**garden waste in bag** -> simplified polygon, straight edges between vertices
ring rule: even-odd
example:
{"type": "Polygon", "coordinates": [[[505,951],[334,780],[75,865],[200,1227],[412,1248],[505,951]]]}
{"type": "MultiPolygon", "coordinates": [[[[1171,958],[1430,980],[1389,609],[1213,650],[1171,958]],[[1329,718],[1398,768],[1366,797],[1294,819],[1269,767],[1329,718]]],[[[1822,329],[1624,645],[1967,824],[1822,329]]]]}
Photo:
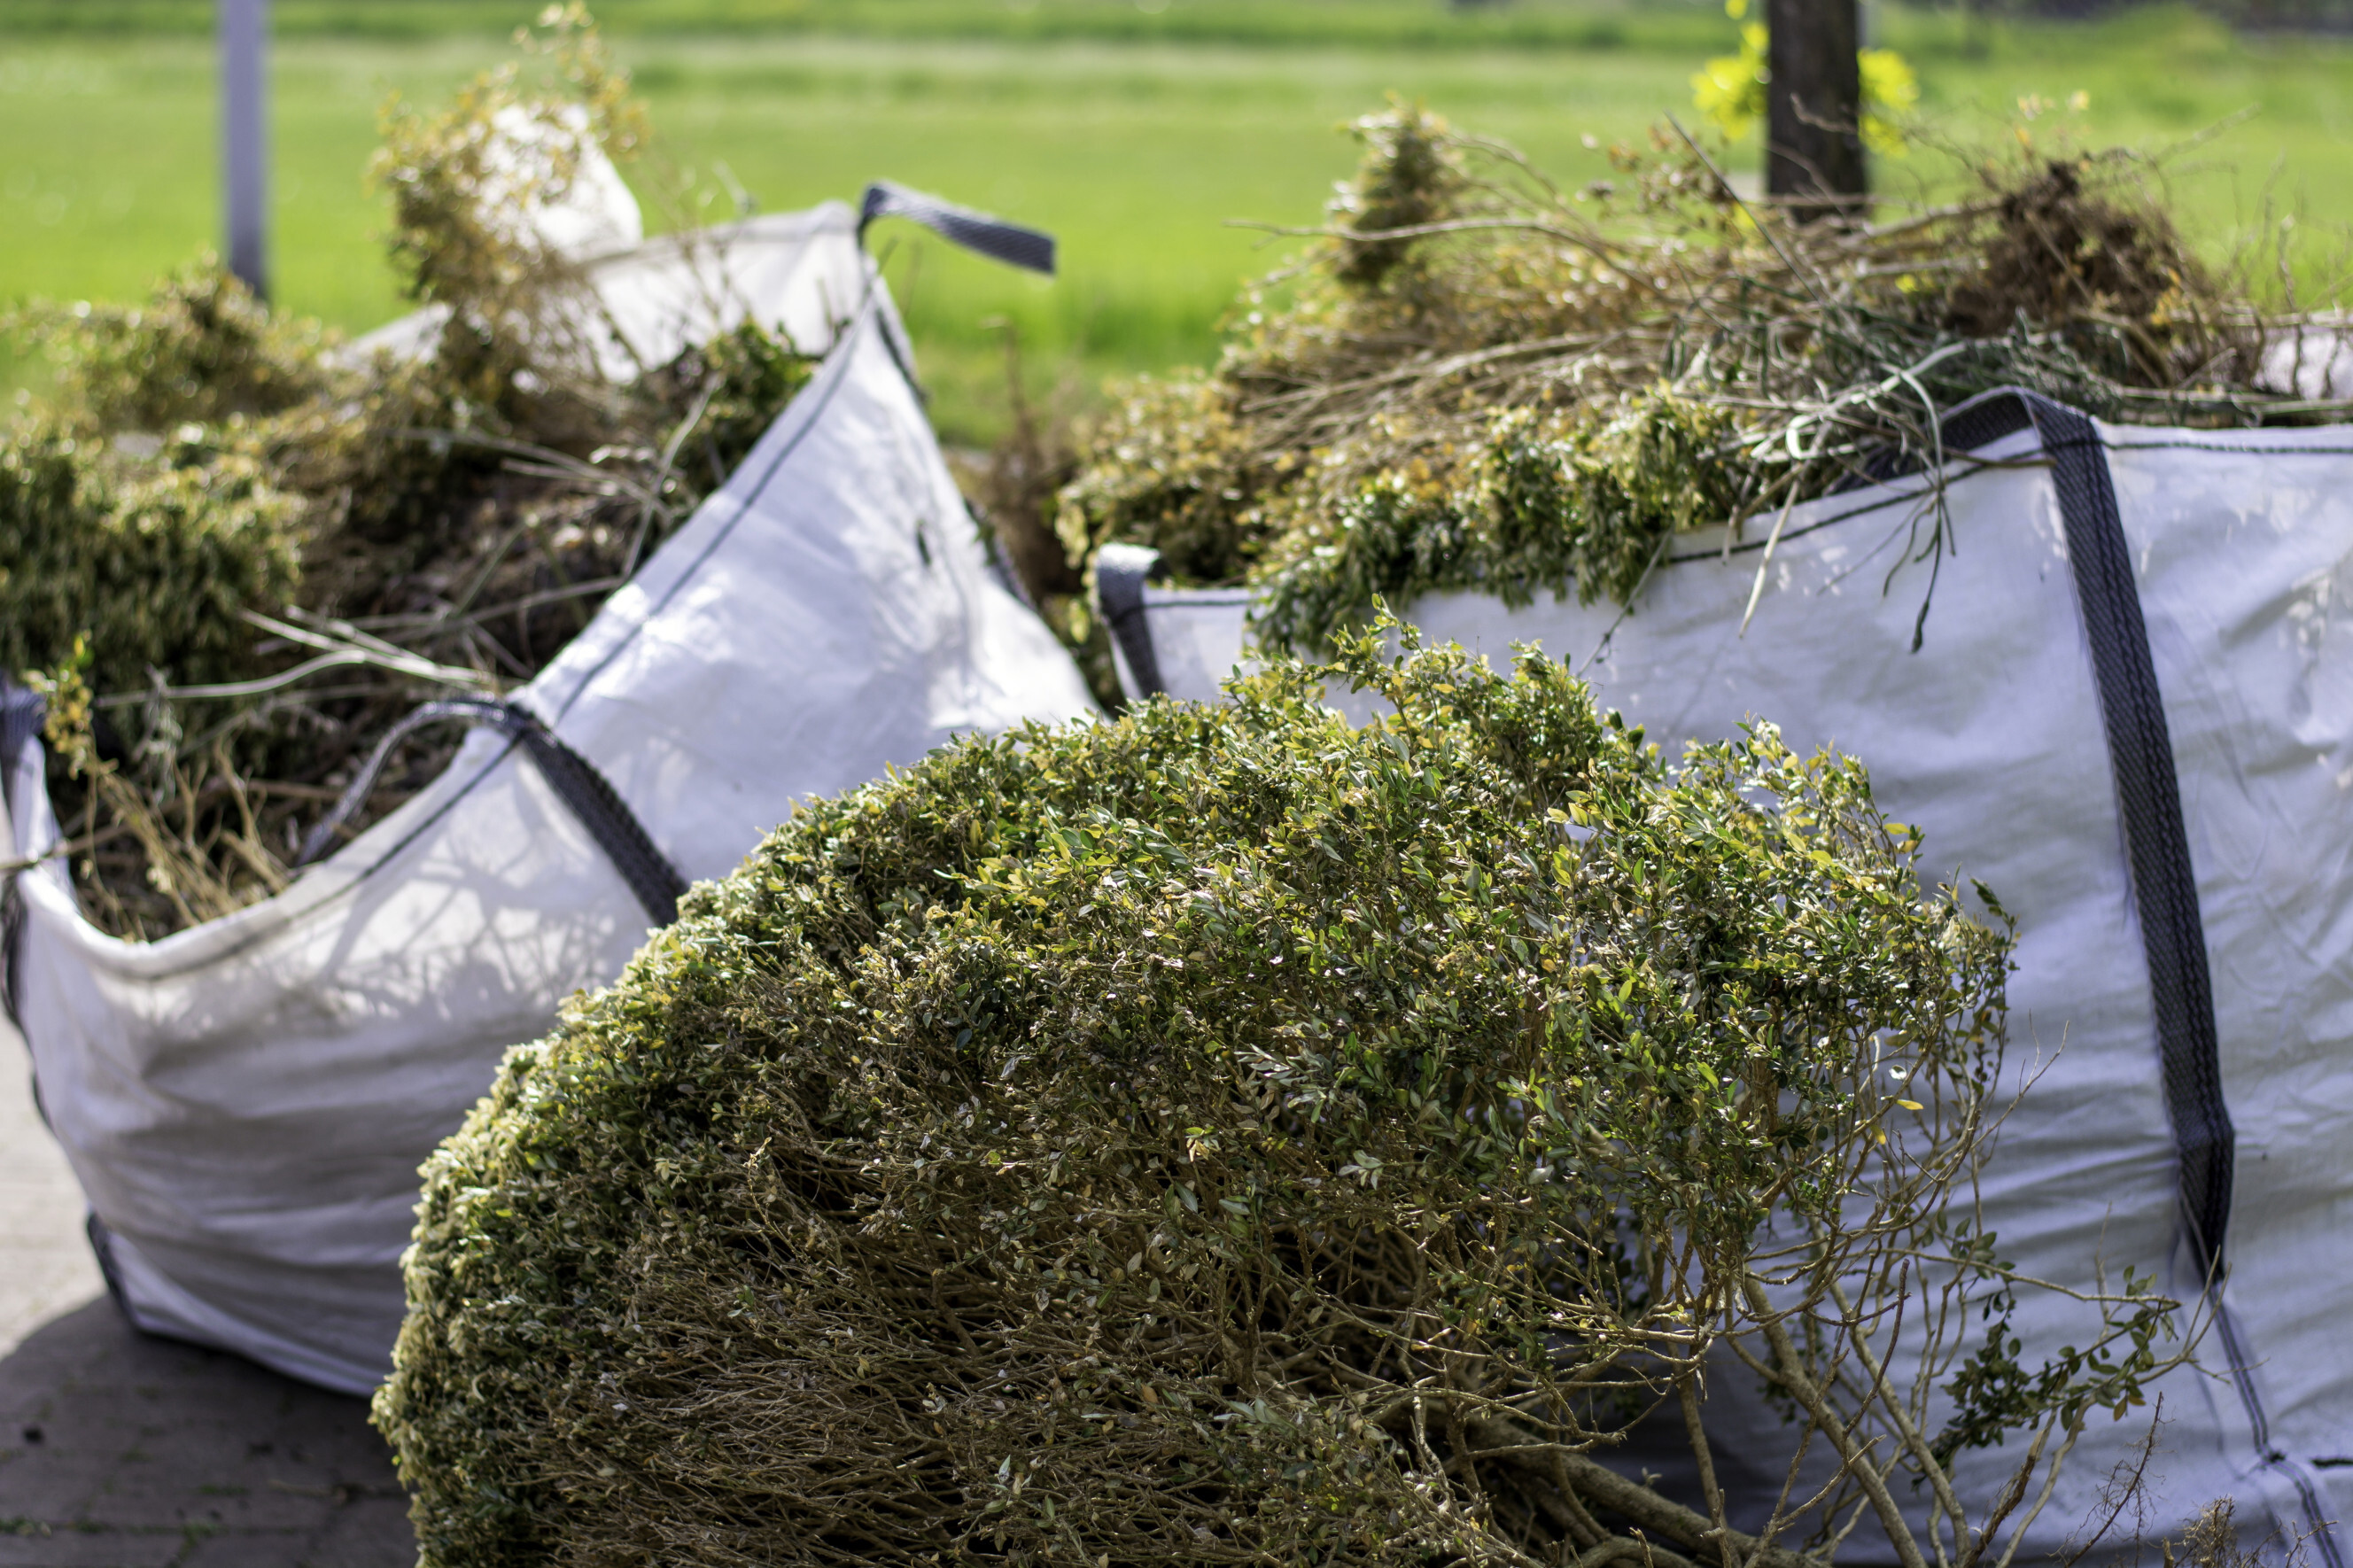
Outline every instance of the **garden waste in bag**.
{"type": "MultiPolygon", "coordinates": [[[[2267,1505],[2279,1530],[2329,1565],[2337,1543],[2323,1527],[2353,1508],[2353,1353],[2342,1331],[2344,1215],[2353,1207],[2353,448],[2342,428],[2197,430],[2105,425],[2031,395],[1995,394],[1946,417],[1945,544],[1922,558],[1937,488],[1915,476],[1796,506],[1778,530],[1683,534],[1631,605],[1543,595],[1518,609],[1475,592],[1434,593],[1399,609],[1430,643],[1455,641],[1503,662],[1519,642],[1540,644],[1671,754],[1769,715],[1799,752],[1828,746],[1866,761],[1881,808],[1924,831],[1923,872],[1989,889],[2018,923],[2007,1087],[2017,1094],[1982,1179],[1982,1226],[2020,1274],[2074,1289],[2114,1289],[2129,1269],[2195,1305],[2211,1270],[2219,1282],[2199,1361],[2164,1376],[2158,1532],[2219,1496],[2267,1505]]],[[[1152,551],[1112,544],[1097,561],[1099,595],[1128,690],[1211,701],[1250,643],[1250,590],[1159,588],[1152,551]]],[[[1753,1380],[1727,1367],[1716,1463],[1735,1525],[1753,1531],[1782,1488],[1780,1456],[1779,1417],[1738,1395],[1753,1380]]],[[[2025,1547],[2051,1552],[2102,1509],[2100,1490],[2147,1431],[2146,1409],[2126,1421],[2093,1414],[2025,1547]]],[[[2087,1340],[2084,1309],[2057,1292],[2018,1292],[2026,1364],[2087,1340]]],[[[1962,1490],[1989,1499],[2021,1458],[2000,1447],[1958,1454],[1962,1490]]]]}
{"type": "MultiPolygon", "coordinates": [[[[566,996],[611,979],[689,879],[724,874],[804,796],[849,788],[964,732],[1081,714],[1090,704],[1071,658],[994,573],[908,378],[902,331],[845,206],[763,221],[789,295],[761,300],[776,320],[839,322],[824,362],[738,468],[552,663],[504,701],[463,698],[433,715],[477,721],[442,776],[275,897],[148,944],[109,938],[77,910],[46,792],[37,700],[13,693],[5,724],[9,858],[31,858],[10,895],[7,994],[32,1052],[43,1109],[89,1196],[94,1236],[126,1310],[142,1329],[223,1347],[327,1388],[364,1392],[384,1374],[404,1306],[397,1261],[409,1236],[418,1164],[487,1087],[502,1051],[547,1029],[566,996]]],[[[620,321],[686,320],[691,303],[650,290],[623,298],[620,321]]],[[[598,274],[665,275],[659,256],[602,263],[598,274]]]]}

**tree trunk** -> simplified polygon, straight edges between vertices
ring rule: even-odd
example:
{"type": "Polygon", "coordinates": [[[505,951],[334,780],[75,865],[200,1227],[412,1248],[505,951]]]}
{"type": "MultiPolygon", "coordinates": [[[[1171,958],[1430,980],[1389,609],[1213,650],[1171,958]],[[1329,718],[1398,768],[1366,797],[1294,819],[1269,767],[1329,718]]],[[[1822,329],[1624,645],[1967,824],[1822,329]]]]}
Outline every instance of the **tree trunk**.
{"type": "Polygon", "coordinates": [[[1868,183],[1859,130],[1861,109],[1858,0],[1767,0],[1768,49],[1767,187],[1769,195],[1796,198],[1792,210],[1800,222],[1858,210],[1868,183]]]}

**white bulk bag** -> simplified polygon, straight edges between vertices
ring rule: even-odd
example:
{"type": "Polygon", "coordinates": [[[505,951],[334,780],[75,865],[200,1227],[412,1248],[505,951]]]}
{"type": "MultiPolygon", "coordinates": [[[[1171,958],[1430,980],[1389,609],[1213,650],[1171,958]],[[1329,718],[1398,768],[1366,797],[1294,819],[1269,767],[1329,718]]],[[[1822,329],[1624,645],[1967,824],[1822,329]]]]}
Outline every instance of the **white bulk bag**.
{"type": "Polygon", "coordinates": [[[640,205],[593,132],[591,117],[584,104],[565,104],[554,110],[552,120],[541,118],[522,104],[509,103],[493,112],[479,202],[493,221],[502,221],[513,239],[535,238],[566,259],[578,260],[642,242],[644,228],[640,205]],[[571,163],[568,174],[558,175],[567,155],[571,163]]]}
{"type": "MultiPolygon", "coordinates": [[[[1051,275],[1057,250],[1052,237],[885,181],[870,184],[857,210],[834,201],[803,211],[759,216],[607,248],[572,240],[578,230],[568,220],[553,221],[544,208],[530,215],[543,239],[576,263],[594,300],[573,323],[607,378],[623,384],[753,317],[777,330],[803,353],[822,353],[865,295],[868,263],[858,244],[864,227],[881,218],[902,218],[926,226],[958,246],[1019,268],[1051,275]]],[[[335,351],[342,363],[361,364],[379,352],[398,359],[420,359],[435,351],[450,308],[437,302],[396,319],[335,351]]],[[[580,200],[619,185],[607,162],[580,200]]]]}
{"type": "MultiPolygon", "coordinates": [[[[1517,610],[1473,593],[1434,595],[1403,611],[1433,643],[1455,641],[1503,662],[1523,640],[1563,659],[1669,753],[1767,718],[1801,752],[1833,746],[1867,763],[1882,808],[1925,831],[1924,873],[1985,882],[2020,922],[2010,998],[2012,1084],[2042,1071],[2001,1132],[1985,1183],[1985,1223],[2024,1274],[2082,1288],[2135,1267],[2183,1300],[2198,1297],[2209,1240],[2227,1261],[2226,1317],[2191,1367],[2166,1376],[2156,1527],[2169,1531],[2217,1496],[2266,1505],[2289,1539],[2345,1512],[2353,1490],[2353,449],[2342,430],[2197,431],[2097,426],[2073,412],[2005,394],[1947,418],[1947,445],[2009,466],[1958,460],[1947,473],[1951,550],[1933,565],[1908,556],[1926,485],[1915,478],[1797,508],[1781,531],[1753,624],[1740,631],[1764,542],[1694,544],[1657,571],[1632,609],[1544,600],[1517,610]],[[1912,651],[1916,616],[1932,591],[1921,651],[1912,651]]],[[[1150,552],[1113,548],[1096,578],[1129,687],[1208,700],[1244,653],[1248,594],[1152,587],[1150,552]]],[[[2146,1427],[2142,1411],[2122,1424],[2096,1412],[2024,1549],[2046,1553],[2093,1510],[2098,1487],[2146,1427]]],[[[1779,1489],[1778,1418],[1745,1406],[1716,1451],[1720,1477],[1753,1531],[1779,1489]]],[[[2019,1319],[2028,1366],[2083,1334],[2083,1308],[2030,1290],[2019,1319]]],[[[2021,1457],[2015,1447],[1963,1455],[1957,1475],[1980,1507],[2021,1457]]],[[[2325,1533],[2308,1550],[2333,1568],[2337,1543],[2325,1533]]]]}
{"type": "MultiPolygon", "coordinates": [[[[404,1304],[397,1261],[410,1234],[419,1164],[488,1087],[503,1050],[545,1032],[565,996],[614,978],[662,910],[671,867],[691,879],[726,875],[801,798],[855,786],[965,733],[1082,715],[1091,707],[1076,668],[1043,625],[996,580],[908,377],[882,284],[852,248],[844,253],[864,289],[828,357],[737,470],[493,724],[474,730],[444,776],[272,900],[147,945],[111,939],[80,918],[62,861],[49,858],[15,879],[10,996],[34,1058],[41,1103],[89,1197],[112,1279],[142,1328],[227,1348],[325,1387],[364,1392],[385,1373],[404,1304]]],[[[8,858],[58,845],[30,707],[16,704],[7,733],[8,858]]],[[[832,242],[855,247],[846,221],[832,242]]]]}
{"type": "MultiPolygon", "coordinates": [[[[824,353],[838,324],[855,310],[865,291],[865,259],[856,244],[861,216],[843,203],[828,202],[803,211],[775,214],[664,236],[600,254],[582,262],[582,274],[596,297],[596,319],[578,323],[605,375],[618,383],[670,363],[691,343],[706,341],[752,317],[779,331],[802,353],[824,353]]],[[[341,363],[360,365],[377,352],[400,359],[417,359],[433,353],[450,311],[446,304],[432,304],[390,321],[336,351],[341,363]]]]}

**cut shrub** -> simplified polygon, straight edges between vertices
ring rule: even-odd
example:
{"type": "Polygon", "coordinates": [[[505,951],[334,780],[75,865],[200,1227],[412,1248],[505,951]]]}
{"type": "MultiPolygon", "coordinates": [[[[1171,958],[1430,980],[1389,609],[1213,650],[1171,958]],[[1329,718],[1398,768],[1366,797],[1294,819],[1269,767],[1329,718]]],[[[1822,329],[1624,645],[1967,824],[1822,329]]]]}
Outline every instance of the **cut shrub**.
{"type": "Polygon", "coordinates": [[[972,741],[794,818],[545,1041],[513,1053],[491,1095],[431,1163],[408,1274],[412,1309],[375,1417],[397,1447],[427,1564],[929,1562],[1524,1562],[1617,1542],[1631,1561],[1674,1563],[1703,1521],[1585,1455],[1688,1377],[1720,1329],[1755,1329],[1744,1292],[1828,1257],[1853,1289],[1924,1275],[2000,1037],[2005,938],[1914,880],[1915,838],[1877,814],[1858,763],[1791,755],[1768,728],[1668,767],[1557,666],[1531,656],[1505,678],[1450,649],[1385,661],[1373,639],[1343,639],[1337,666],[1275,665],[1216,706],[1146,703],[1117,721],[972,741]],[[1358,730],[1322,702],[1329,678],[1377,691],[1388,716],[1358,730]],[[1860,1240],[1846,1216],[1900,1189],[1860,1240]]]}

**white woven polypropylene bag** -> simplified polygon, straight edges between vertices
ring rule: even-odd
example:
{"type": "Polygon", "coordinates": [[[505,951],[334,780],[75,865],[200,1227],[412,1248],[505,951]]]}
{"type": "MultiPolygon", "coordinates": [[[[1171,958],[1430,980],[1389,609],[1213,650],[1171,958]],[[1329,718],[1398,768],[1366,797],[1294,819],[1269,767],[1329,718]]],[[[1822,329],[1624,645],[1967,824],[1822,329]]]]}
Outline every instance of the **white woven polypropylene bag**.
{"type": "MultiPolygon", "coordinates": [[[[1833,746],[1867,763],[1881,806],[1925,831],[1925,873],[1984,881],[2019,921],[2008,1081],[2032,1084],[2008,1120],[1985,1179],[1985,1221],[2023,1273],[2084,1289],[2133,1267],[2188,1300],[2201,1277],[2184,1241],[2150,976],[2066,529],[2037,437],[2025,431],[1989,446],[1949,486],[1949,550],[1922,560],[1918,479],[1799,507],[1780,532],[1752,625],[1741,632],[1766,531],[1693,544],[1657,571],[1632,609],[1540,600],[1519,610],[1476,593],[1433,595],[1404,611],[1431,642],[1457,641],[1503,662],[1525,641],[1565,660],[1670,754],[1766,718],[1801,751],[1833,746]],[[1911,646],[1934,574],[1923,647],[1911,646]]],[[[2291,1540],[2353,1503],[2353,450],[2343,431],[2203,432],[2100,426],[2171,746],[2211,979],[2222,1097],[2237,1130],[2225,1301],[2242,1342],[2238,1366],[2219,1333],[2159,1385],[2168,1422],[2151,1473],[2166,1531],[2220,1496],[2266,1508],[2291,1540]]],[[[1248,595],[1145,587],[1121,662],[1124,680],[1147,658],[1172,695],[1208,700],[1244,653],[1248,595]]],[[[1780,1486],[1781,1426],[1736,1391],[1715,1406],[1719,1465],[1737,1518],[1755,1529],[1780,1486]]],[[[2094,1508],[2098,1488],[2147,1427],[2143,1410],[2123,1423],[2095,1412],[2025,1551],[2049,1552],[2094,1508]]],[[[2084,1309],[2030,1289],[2019,1320],[2028,1363],[2084,1338],[2084,1309]]],[[[2015,1446],[1961,1456],[1957,1477],[1981,1505],[2022,1456],[2015,1446]]]]}
{"type": "MultiPolygon", "coordinates": [[[[612,979],[646,934],[648,913],[601,846],[511,738],[476,729],[442,777],[273,900],[147,945],[110,939],[81,919],[59,860],[21,874],[11,988],[47,1115],[107,1234],[112,1276],[142,1327],[227,1348],[329,1388],[365,1391],[384,1375],[404,1307],[397,1260],[409,1237],[420,1163],[484,1091],[504,1050],[546,1031],[565,996],[612,979]]],[[[737,470],[517,700],[604,774],[670,864],[691,879],[725,875],[803,798],[859,784],[965,733],[1077,716],[1091,708],[1077,669],[1044,626],[997,580],[906,375],[895,317],[843,222],[828,242],[850,248],[822,273],[869,279],[828,358],[737,470]]],[[[8,773],[8,858],[58,844],[37,742],[25,742],[8,773]]]]}

